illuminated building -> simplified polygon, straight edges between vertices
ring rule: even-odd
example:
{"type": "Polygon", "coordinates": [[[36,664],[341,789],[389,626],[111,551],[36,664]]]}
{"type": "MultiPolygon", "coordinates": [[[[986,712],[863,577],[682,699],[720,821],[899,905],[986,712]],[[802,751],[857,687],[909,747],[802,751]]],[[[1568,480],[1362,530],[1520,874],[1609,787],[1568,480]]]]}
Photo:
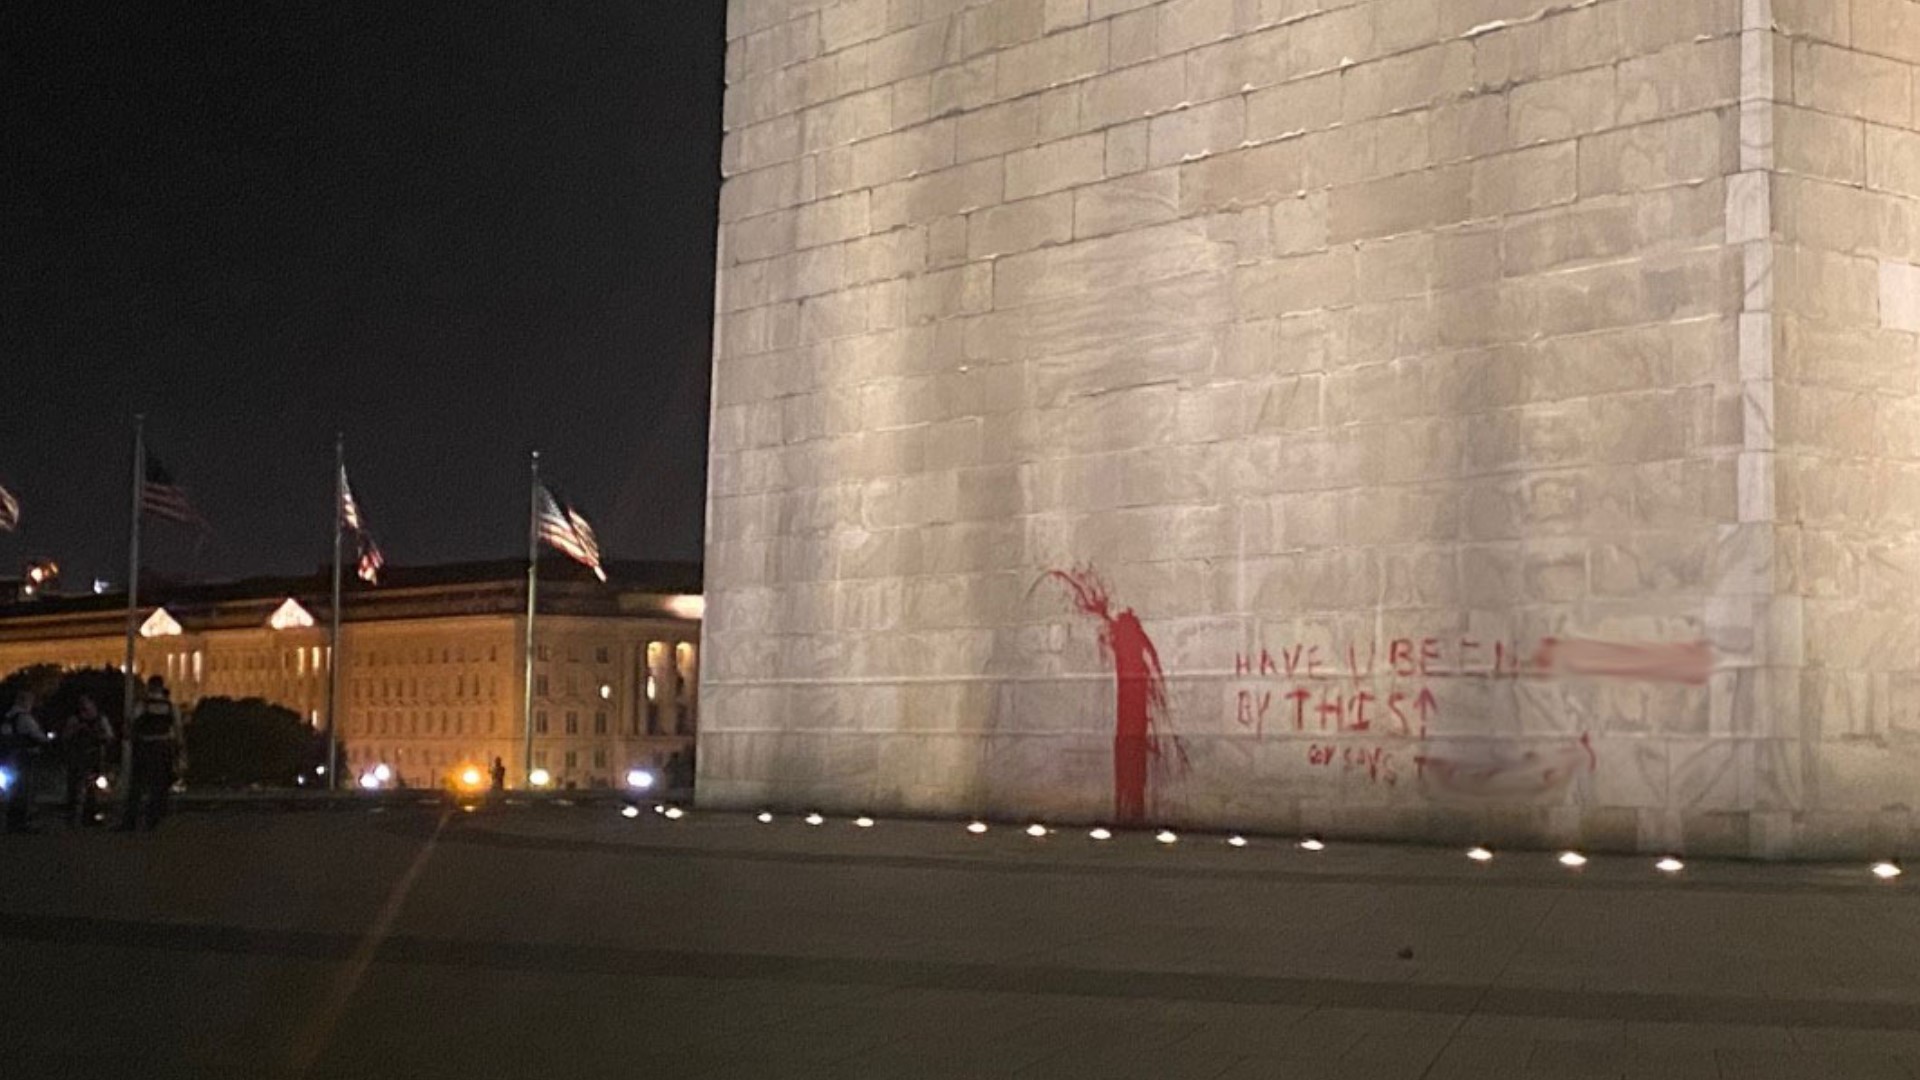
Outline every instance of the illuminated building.
{"type": "MultiPolygon", "coordinates": [[[[523,769],[522,701],[525,564],[504,562],[393,570],[378,588],[356,588],[345,599],[339,710],[349,776],[386,764],[399,782],[414,788],[457,785],[469,767],[485,772],[497,756],[516,785],[523,769]]],[[[543,562],[534,670],[534,766],[549,770],[556,788],[615,786],[632,766],[659,768],[675,751],[690,750],[697,721],[700,604],[697,566],[609,563],[611,584],[601,585],[569,562],[543,562]]],[[[207,697],[260,698],[292,710],[320,729],[326,721],[329,667],[327,581],[319,577],[154,590],[154,605],[142,607],[136,666],[140,675],[164,675],[183,708],[207,697]]],[[[124,656],[124,598],[106,594],[0,607],[0,674],[36,664],[119,668],[124,656]]]]}

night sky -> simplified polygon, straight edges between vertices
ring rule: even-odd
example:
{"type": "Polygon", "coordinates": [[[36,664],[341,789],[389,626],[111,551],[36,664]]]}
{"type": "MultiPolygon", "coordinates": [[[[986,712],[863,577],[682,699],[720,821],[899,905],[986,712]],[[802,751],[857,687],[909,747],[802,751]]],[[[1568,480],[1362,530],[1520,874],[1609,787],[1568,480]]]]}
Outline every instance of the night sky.
{"type": "Polygon", "coordinates": [[[610,557],[689,560],[700,556],[725,5],[709,0],[570,0],[564,3],[397,2],[183,5],[14,4],[0,15],[0,481],[24,503],[22,530],[0,536],[0,577],[13,576],[29,555],[60,559],[69,591],[96,575],[123,582],[132,414],[148,413],[149,447],[189,490],[214,530],[202,544],[181,526],[153,525],[147,563],[165,576],[204,580],[311,571],[328,558],[333,432],[345,431],[353,488],[391,562],[402,565],[512,556],[525,550],[528,450],[542,448],[545,471],[596,526],[610,557]]]}

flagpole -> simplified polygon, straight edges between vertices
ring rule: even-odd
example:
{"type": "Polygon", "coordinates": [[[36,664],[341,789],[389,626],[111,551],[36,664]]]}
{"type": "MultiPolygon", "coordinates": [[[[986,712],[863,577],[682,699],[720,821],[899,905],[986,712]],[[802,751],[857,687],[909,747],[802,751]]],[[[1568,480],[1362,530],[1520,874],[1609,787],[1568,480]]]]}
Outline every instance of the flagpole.
{"type": "Polygon", "coordinates": [[[328,652],[327,731],[327,787],[330,792],[338,788],[338,721],[339,671],[341,660],[340,640],[342,616],[342,544],[344,528],[343,511],[345,494],[344,435],[337,432],[334,500],[333,505],[333,554],[331,587],[332,603],[328,652]]]}
{"type": "Polygon", "coordinates": [[[142,493],[145,476],[144,413],[135,416],[135,432],[130,503],[129,574],[125,623],[125,649],[121,730],[122,739],[121,784],[130,785],[132,740],[129,726],[133,717],[136,688],[136,648],[138,620],[142,493]]]}
{"type": "Polygon", "coordinates": [[[539,479],[539,450],[534,450],[531,456],[528,539],[527,606],[525,627],[523,717],[524,736],[523,771],[527,788],[532,790],[534,728],[533,723],[535,624],[537,600],[539,541],[538,533],[539,479]]]}

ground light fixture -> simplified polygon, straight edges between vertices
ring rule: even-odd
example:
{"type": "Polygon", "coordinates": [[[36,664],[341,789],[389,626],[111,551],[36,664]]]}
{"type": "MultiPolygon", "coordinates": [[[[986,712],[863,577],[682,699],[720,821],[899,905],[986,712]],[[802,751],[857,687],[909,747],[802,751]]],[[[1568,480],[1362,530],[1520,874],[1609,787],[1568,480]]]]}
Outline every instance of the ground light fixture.
{"type": "Polygon", "coordinates": [[[628,771],[625,776],[625,781],[628,787],[637,790],[649,790],[655,785],[655,777],[647,770],[635,768],[628,771]]]}
{"type": "Polygon", "coordinates": [[[1045,837],[1049,833],[1047,827],[1039,823],[1033,823],[1028,826],[1025,831],[1030,837],[1039,838],[1045,837]]]}
{"type": "Polygon", "coordinates": [[[819,826],[824,824],[825,820],[824,816],[817,812],[809,812],[803,819],[808,826],[819,826]]]}
{"type": "Polygon", "coordinates": [[[774,815],[768,811],[762,811],[756,815],[756,820],[762,824],[771,824],[774,820],[774,815]]]}
{"type": "Polygon", "coordinates": [[[383,763],[376,765],[372,772],[376,780],[383,784],[389,782],[392,778],[392,769],[387,765],[383,763]]]}
{"type": "Polygon", "coordinates": [[[1103,826],[1095,826],[1088,834],[1091,839],[1097,842],[1111,840],[1114,834],[1107,828],[1103,826]]]}
{"type": "Polygon", "coordinates": [[[855,819],[853,823],[856,827],[863,828],[872,828],[876,823],[872,816],[862,815],[855,819]]]}
{"type": "Polygon", "coordinates": [[[108,790],[110,786],[109,782],[105,776],[99,776],[94,779],[94,785],[97,790],[104,791],[108,790]]]}
{"type": "Polygon", "coordinates": [[[639,807],[629,804],[622,808],[621,815],[628,819],[634,819],[640,817],[640,812],[639,807]]]}
{"type": "Polygon", "coordinates": [[[1247,847],[1249,842],[1244,836],[1237,834],[1233,834],[1226,839],[1226,844],[1231,847],[1236,848],[1243,848],[1247,847]]]}
{"type": "Polygon", "coordinates": [[[985,822],[977,820],[973,820],[965,828],[970,834],[979,835],[986,833],[990,827],[985,822]]]}
{"type": "Polygon", "coordinates": [[[1871,868],[1871,872],[1879,879],[1890,881],[1901,876],[1904,871],[1896,860],[1884,860],[1874,864],[1871,868]]]}
{"type": "Polygon", "coordinates": [[[462,772],[460,777],[462,785],[469,788],[479,787],[482,782],[482,775],[478,769],[473,767],[468,767],[462,772]]]}
{"type": "Polygon", "coordinates": [[[1466,854],[1469,859],[1477,863],[1489,863],[1494,857],[1493,852],[1484,846],[1474,846],[1468,850],[1466,854]]]}
{"type": "Polygon", "coordinates": [[[1655,864],[1655,868],[1664,874],[1676,874],[1683,870],[1685,865],[1681,860],[1670,855],[1661,858],[1655,864]]]}
{"type": "Polygon", "coordinates": [[[1307,836],[1298,843],[1298,847],[1309,852],[1320,852],[1325,850],[1327,844],[1316,834],[1307,836]]]}
{"type": "Polygon", "coordinates": [[[1585,866],[1588,861],[1587,857],[1576,851],[1569,850],[1561,853],[1558,857],[1558,862],[1565,867],[1576,869],[1585,866]]]}
{"type": "Polygon", "coordinates": [[[1160,843],[1164,845],[1171,845],[1177,843],[1178,837],[1176,833],[1169,829],[1163,829],[1156,833],[1155,839],[1160,843]]]}
{"type": "Polygon", "coordinates": [[[663,809],[662,814],[670,820],[679,820],[685,816],[685,811],[679,807],[670,805],[663,809]]]}
{"type": "Polygon", "coordinates": [[[14,781],[14,774],[11,770],[0,768],[0,791],[7,791],[11,789],[14,781]]]}
{"type": "Polygon", "coordinates": [[[359,784],[362,789],[370,791],[376,790],[380,787],[381,783],[377,775],[371,771],[361,775],[359,779],[359,784]]]}
{"type": "Polygon", "coordinates": [[[534,787],[548,787],[552,781],[551,774],[545,768],[535,768],[529,775],[529,782],[534,787]]]}

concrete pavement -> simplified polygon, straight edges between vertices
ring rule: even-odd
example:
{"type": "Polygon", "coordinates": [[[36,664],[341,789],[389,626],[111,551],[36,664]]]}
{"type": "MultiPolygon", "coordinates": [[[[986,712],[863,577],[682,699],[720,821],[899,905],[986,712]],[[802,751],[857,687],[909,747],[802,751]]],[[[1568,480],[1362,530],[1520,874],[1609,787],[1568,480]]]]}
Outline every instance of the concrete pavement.
{"type": "Polygon", "coordinates": [[[0,952],[39,1005],[39,1024],[0,1045],[7,1075],[99,1075],[110,1069],[156,1068],[171,1076],[381,1076],[675,1075],[689,1077],[1224,1077],[1229,1078],[1920,1077],[1920,882],[1879,883],[1864,867],[1696,863],[1670,878],[1643,859],[1598,857],[1576,872],[1543,853],[1503,853],[1478,866],[1458,852],[1338,844],[1316,854],[1264,837],[1239,850],[1197,835],[1167,847],[1140,833],[1097,845],[1075,829],[1035,839],[1008,825],[970,836],[956,823],[882,822],[872,829],[699,813],[628,820],[608,806],[454,809],[389,804],[378,812],[185,814],[151,837],[82,833],[0,838],[0,952]]]}

